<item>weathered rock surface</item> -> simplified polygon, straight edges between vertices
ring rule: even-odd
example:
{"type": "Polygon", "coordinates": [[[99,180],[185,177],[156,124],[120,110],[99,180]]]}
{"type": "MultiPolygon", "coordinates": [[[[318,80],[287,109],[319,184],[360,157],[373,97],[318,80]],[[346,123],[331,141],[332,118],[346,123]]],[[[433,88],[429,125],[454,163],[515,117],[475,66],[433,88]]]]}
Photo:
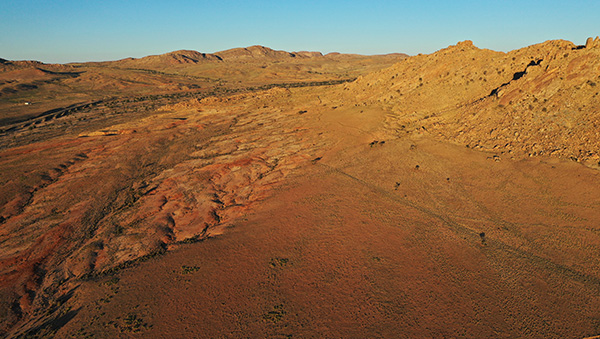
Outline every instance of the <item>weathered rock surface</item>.
{"type": "Polygon", "coordinates": [[[345,87],[349,94],[357,97],[365,103],[380,102],[390,109],[388,125],[398,135],[409,133],[427,133],[448,141],[510,157],[524,157],[545,154],[578,161],[593,166],[598,166],[600,143],[600,88],[600,48],[579,48],[570,42],[556,40],[505,53],[478,49],[469,42],[463,42],[429,55],[422,55],[407,59],[387,69],[368,75],[345,87]]]}

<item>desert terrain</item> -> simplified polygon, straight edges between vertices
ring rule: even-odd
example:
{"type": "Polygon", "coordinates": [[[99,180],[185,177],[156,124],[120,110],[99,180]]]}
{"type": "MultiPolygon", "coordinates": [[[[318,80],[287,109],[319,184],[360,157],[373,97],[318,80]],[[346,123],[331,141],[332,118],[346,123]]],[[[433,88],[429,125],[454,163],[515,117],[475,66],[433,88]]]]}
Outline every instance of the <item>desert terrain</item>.
{"type": "Polygon", "coordinates": [[[467,40],[428,55],[407,56],[400,54],[370,56],[275,51],[258,45],[210,54],[188,51],[111,62],[51,65],[34,62],[0,60],[0,333],[7,338],[104,338],[127,337],[268,338],[513,337],[583,338],[600,334],[600,171],[600,38],[581,46],[557,39],[506,53],[480,49],[467,40]]]}

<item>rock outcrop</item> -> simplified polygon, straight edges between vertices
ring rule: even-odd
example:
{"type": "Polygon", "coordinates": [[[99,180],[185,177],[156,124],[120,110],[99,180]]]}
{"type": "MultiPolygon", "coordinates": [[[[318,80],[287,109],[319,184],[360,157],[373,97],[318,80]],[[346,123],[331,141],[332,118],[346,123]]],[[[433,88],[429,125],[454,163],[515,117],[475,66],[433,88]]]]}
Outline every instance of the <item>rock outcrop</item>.
{"type": "Polygon", "coordinates": [[[596,38],[589,37],[586,41],[585,48],[596,48],[600,47],[600,37],[597,36],[596,38]]]}

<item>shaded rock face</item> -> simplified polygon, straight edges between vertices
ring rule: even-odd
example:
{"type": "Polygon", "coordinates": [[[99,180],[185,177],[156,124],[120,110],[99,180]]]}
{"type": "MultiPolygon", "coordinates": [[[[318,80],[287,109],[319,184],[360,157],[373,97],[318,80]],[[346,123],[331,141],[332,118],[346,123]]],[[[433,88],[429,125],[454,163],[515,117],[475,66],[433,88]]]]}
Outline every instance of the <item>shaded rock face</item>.
{"type": "Polygon", "coordinates": [[[296,56],[312,58],[317,57],[321,57],[324,55],[320,52],[301,51],[299,52],[293,52],[292,54],[296,56]]]}

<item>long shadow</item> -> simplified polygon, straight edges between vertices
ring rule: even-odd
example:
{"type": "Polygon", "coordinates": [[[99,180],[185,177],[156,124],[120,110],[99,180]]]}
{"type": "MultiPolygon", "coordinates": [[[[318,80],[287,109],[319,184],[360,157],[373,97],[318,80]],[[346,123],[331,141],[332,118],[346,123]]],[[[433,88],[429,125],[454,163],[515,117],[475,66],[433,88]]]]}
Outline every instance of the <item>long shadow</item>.
{"type": "Polygon", "coordinates": [[[56,300],[56,306],[48,310],[48,312],[53,312],[55,315],[42,323],[18,335],[16,338],[34,338],[53,337],[55,333],[73,319],[79,312],[82,308],[79,308],[72,310],[62,307],[67,301],[73,297],[74,293],[77,288],[75,288],[56,300]]]}
{"type": "Polygon", "coordinates": [[[37,67],[37,69],[47,74],[54,75],[58,75],[72,77],[77,77],[81,75],[83,73],[85,73],[85,71],[73,72],[57,72],[44,69],[37,67]]]}
{"type": "MultiPolygon", "coordinates": [[[[33,123],[33,120],[46,117],[46,118],[51,115],[58,115],[63,116],[70,112],[71,112],[87,108],[103,103],[103,99],[91,102],[85,103],[79,103],[70,105],[66,107],[61,107],[49,110],[36,114],[18,117],[0,119],[0,127],[14,124],[25,123],[29,122],[33,123]]],[[[10,128],[5,131],[11,130],[10,128]]]]}
{"type": "Polygon", "coordinates": [[[532,60],[526,67],[524,71],[514,73],[512,79],[508,82],[504,83],[498,87],[492,90],[490,94],[487,96],[492,96],[497,95],[500,89],[508,85],[513,81],[519,80],[521,78],[527,73],[527,68],[535,66],[539,66],[542,60],[543,59],[538,59],[540,60],[534,61],[532,60]]]}
{"type": "Polygon", "coordinates": [[[25,332],[17,337],[18,339],[25,338],[34,338],[53,337],[58,330],[64,326],[76,316],[80,310],[80,308],[69,311],[45,322],[42,324],[32,329],[25,332]]]}

